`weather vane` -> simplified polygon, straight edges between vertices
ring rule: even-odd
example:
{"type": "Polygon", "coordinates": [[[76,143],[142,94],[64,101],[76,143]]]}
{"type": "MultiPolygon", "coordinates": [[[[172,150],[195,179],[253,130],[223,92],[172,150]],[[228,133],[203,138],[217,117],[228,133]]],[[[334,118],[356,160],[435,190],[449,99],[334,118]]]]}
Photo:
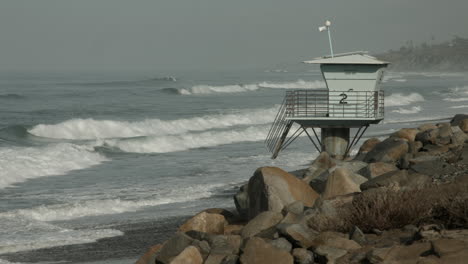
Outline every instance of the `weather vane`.
{"type": "Polygon", "coordinates": [[[328,31],[329,42],[331,55],[332,59],[334,56],[332,42],[331,38],[331,34],[330,29],[331,23],[328,19],[325,23],[325,26],[323,26],[319,27],[319,31],[321,32],[326,30],[327,31],[328,31]]]}

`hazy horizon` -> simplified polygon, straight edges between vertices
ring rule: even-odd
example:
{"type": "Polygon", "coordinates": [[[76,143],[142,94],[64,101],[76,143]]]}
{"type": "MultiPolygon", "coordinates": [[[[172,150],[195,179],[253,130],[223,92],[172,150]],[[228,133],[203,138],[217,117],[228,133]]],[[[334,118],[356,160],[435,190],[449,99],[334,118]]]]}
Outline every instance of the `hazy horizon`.
{"type": "Polygon", "coordinates": [[[301,61],[329,53],[326,33],[319,33],[317,29],[327,19],[331,20],[335,52],[365,50],[375,53],[398,48],[411,39],[414,43],[429,42],[438,43],[449,40],[455,35],[468,37],[467,17],[468,2],[464,0],[453,0],[446,2],[431,0],[415,0],[410,2],[401,0],[380,2],[368,0],[315,2],[302,0],[292,2],[259,0],[255,1],[237,1],[201,0],[197,1],[169,0],[148,1],[96,0],[67,1],[53,0],[31,1],[21,0],[4,0],[0,5],[0,71],[121,71],[214,70],[289,67],[301,61]]]}

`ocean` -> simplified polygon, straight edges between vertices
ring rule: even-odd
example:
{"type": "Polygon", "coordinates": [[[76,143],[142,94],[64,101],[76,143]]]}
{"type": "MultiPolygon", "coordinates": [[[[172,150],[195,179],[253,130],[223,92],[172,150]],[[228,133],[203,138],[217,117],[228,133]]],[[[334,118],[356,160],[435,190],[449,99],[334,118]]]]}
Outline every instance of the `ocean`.
{"type": "MultiPolygon", "coordinates": [[[[0,263],[133,263],[152,245],[166,240],[188,216],[210,207],[234,208],[232,197],[240,185],[247,181],[256,168],[263,166],[277,166],[289,171],[304,168],[317,156],[317,152],[306,137],[301,137],[275,160],[271,160],[264,141],[287,89],[316,89],[325,87],[320,71],[302,68],[293,70],[283,69],[219,72],[185,72],[166,74],[110,73],[0,73],[0,263]]],[[[426,122],[445,122],[456,113],[468,113],[468,73],[388,72],[382,85],[385,92],[385,120],[380,124],[371,126],[361,141],[371,137],[384,137],[403,127],[415,127],[426,122]]]]}

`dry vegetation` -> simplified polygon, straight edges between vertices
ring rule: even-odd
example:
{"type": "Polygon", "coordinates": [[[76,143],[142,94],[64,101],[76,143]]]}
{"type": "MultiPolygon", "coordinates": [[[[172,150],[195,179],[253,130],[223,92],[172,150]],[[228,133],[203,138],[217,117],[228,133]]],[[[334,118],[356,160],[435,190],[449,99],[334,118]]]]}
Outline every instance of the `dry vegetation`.
{"type": "Polygon", "coordinates": [[[374,229],[385,230],[396,228],[401,228],[406,225],[437,224],[442,225],[446,228],[468,228],[468,184],[454,183],[430,186],[422,189],[406,191],[382,190],[377,189],[359,194],[354,198],[352,203],[340,209],[338,213],[340,217],[336,217],[331,219],[310,219],[309,224],[311,227],[321,231],[330,230],[348,232],[356,225],[365,232],[369,232],[374,229]]]}

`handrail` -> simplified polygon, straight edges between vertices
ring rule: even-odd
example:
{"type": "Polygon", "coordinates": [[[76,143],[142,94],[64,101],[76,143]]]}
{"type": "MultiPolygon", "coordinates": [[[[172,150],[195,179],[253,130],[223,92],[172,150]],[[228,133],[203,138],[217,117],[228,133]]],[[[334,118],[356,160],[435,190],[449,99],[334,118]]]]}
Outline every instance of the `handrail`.
{"type": "Polygon", "coordinates": [[[384,95],[383,91],[330,91],[323,89],[321,90],[301,90],[287,91],[284,103],[286,103],[286,116],[291,118],[296,117],[320,117],[363,118],[383,118],[384,114],[384,95]]]}

